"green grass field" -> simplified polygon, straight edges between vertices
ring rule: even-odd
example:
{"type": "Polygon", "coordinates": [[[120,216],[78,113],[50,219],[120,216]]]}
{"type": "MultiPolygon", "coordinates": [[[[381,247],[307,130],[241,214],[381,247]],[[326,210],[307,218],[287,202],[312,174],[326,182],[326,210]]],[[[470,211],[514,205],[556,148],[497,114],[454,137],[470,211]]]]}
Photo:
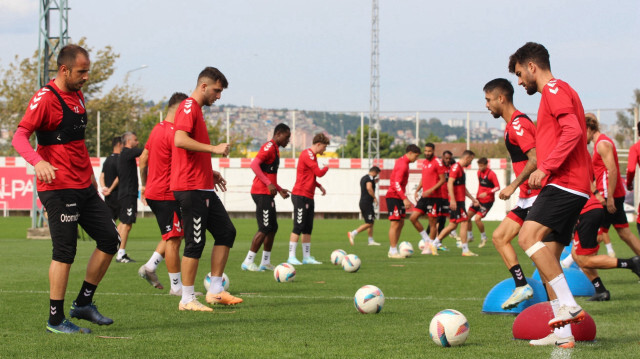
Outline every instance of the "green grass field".
{"type": "MultiPolygon", "coordinates": [[[[166,289],[162,291],[153,288],[137,276],[137,270],[151,255],[160,236],[154,218],[141,218],[133,227],[127,251],[138,262],[127,264],[113,263],[96,293],[95,300],[102,313],[114,319],[115,323],[107,327],[74,321],[93,330],[93,334],[68,336],[50,334],[45,331],[48,301],[48,269],[51,253],[50,241],[25,240],[29,217],[0,218],[0,252],[0,358],[68,357],[73,358],[108,358],[125,357],[142,358],[221,357],[225,358],[268,357],[374,357],[387,358],[424,357],[447,358],[630,358],[639,356],[640,285],[635,275],[626,269],[601,271],[601,277],[613,296],[610,302],[588,302],[583,296],[577,299],[597,323],[597,340],[592,343],[579,343],[570,351],[546,347],[530,347],[526,341],[514,340],[511,333],[514,316],[482,314],[481,309],[485,296],[494,285],[510,275],[491,244],[479,250],[475,241],[471,246],[480,257],[463,258],[450,238],[445,242],[452,250],[437,257],[416,255],[406,260],[391,260],[386,257],[388,221],[377,221],[375,234],[382,247],[366,247],[366,235],[360,233],[355,248],[349,245],[345,233],[359,224],[357,220],[316,220],[312,244],[312,255],[326,263],[318,266],[297,266],[297,275],[294,283],[276,283],[271,272],[257,273],[241,271],[240,266],[256,228],[254,220],[233,220],[239,232],[226,271],[230,279],[230,292],[244,298],[244,303],[235,307],[215,307],[214,313],[178,312],[179,297],[168,296],[168,276],[163,263],[157,271],[166,289]],[[440,349],[428,337],[428,325],[433,315],[445,308],[457,309],[466,315],[470,324],[470,335],[464,346],[440,349]],[[361,315],[353,306],[353,294],[365,283],[380,287],[386,298],[384,309],[378,315],[361,315]],[[362,268],[356,273],[348,273],[329,263],[330,252],[339,247],[362,258],[362,268]],[[124,337],[120,339],[105,339],[98,336],[124,337]]],[[[95,246],[89,238],[79,242],[65,303],[68,310],[80,287],[88,258],[95,246]]],[[[280,227],[272,257],[273,264],[286,261],[291,220],[279,220],[280,227]]],[[[209,237],[196,282],[196,289],[203,291],[202,281],[209,268],[209,255],[213,240],[209,237]]],[[[416,249],[419,236],[408,221],[401,240],[410,240],[416,249]]],[[[612,233],[613,244],[618,256],[629,257],[633,253],[612,233]]],[[[520,250],[519,256],[528,277],[535,268],[520,250]]],[[[488,223],[489,233],[498,224],[488,223]]]]}

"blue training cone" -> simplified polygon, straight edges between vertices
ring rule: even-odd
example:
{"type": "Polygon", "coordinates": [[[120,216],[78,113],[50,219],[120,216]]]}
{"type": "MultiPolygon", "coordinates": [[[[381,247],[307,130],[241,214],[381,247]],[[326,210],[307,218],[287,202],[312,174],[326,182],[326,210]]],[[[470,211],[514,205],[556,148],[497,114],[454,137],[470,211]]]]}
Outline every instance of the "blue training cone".
{"type": "Polygon", "coordinates": [[[521,303],[516,307],[508,310],[502,309],[501,305],[510,297],[515,288],[515,284],[513,278],[507,278],[494,286],[489,292],[485,298],[482,309],[482,312],[488,314],[518,314],[528,307],[537,303],[543,302],[547,300],[547,295],[543,285],[538,279],[531,278],[527,278],[528,283],[532,288],[534,292],[533,297],[521,303]]]}
{"type": "MultiPolygon", "coordinates": [[[[592,296],[595,292],[593,285],[586,275],[579,269],[575,268],[573,266],[569,268],[563,268],[563,271],[568,284],[571,291],[574,296],[592,296]]],[[[537,280],[541,281],[540,275],[537,268],[532,277],[537,280]]]]}

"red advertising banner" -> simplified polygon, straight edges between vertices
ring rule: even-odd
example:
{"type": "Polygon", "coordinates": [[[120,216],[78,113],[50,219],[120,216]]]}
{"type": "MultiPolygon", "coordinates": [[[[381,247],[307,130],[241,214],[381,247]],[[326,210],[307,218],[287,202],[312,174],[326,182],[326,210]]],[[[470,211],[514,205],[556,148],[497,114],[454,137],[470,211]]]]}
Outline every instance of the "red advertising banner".
{"type": "Polygon", "coordinates": [[[33,175],[27,175],[27,167],[0,167],[0,208],[7,208],[13,210],[29,210],[32,208],[33,184],[33,175]]]}

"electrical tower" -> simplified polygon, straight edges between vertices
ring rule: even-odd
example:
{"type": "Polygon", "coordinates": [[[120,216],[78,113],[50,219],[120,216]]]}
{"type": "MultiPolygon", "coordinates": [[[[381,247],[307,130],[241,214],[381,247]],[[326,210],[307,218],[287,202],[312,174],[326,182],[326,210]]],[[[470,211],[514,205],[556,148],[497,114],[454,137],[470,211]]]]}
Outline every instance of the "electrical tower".
{"type": "Polygon", "coordinates": [[[369,124],[369,131],[368,135],[369,139],[368,148],[368,152],[369,166],[373,166],[375,161],[380,158],[379,143],[379,132],[380,128],[379,117],[379,33],[379,13],[378,0],[372,0],[372,22],[371,45],[371,62],[370,85],[370,101],[369,124]]]}

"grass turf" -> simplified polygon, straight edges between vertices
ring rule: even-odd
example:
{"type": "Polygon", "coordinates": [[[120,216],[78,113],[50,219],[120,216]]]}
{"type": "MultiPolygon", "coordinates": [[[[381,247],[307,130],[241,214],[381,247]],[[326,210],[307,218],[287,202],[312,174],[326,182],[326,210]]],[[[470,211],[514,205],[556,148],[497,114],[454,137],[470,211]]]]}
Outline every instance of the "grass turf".
{"type": "MultiPolygon", "coordinates": [[[[92,329],[94,334],[67,336],[47,333],[48,279],[47,274],[51,252],[50,241],[25,240],[26,228],[30,226],[29,217],[0,218],[0,252],[0,357],[14,358],[63,357],[83,358],[144,357],[337,357],[536,358],[554,356],[578,358],[611,357],[635,357],[640,349],[637,328],[640,310],[638,278],[628,270],[609,270],[599,272],[612,296],[611,302],[588,302],[583,296],[577,299],[597,323],[597,337],[594,343],[578,343],[571,353],[550,347],[530,347],[527,342],[513,339],[511,329],[515,317],[508,315],[488,315],[481,312],[484,297],[493,286],[510,275],[491,243],[481,249],[476,248],[478,240],[470,246],[480,257],[463,258],[451,239],[444,240],[451,250],[437,257],[416,255],[406,260],[391,260],[386,257],[388,221],[376,221],[375,235],[382,247],[366,246],[366,234],[356,237],[356,247],[349,246],[345,233],[361,223],[355,220],[316,220],[311,252],[323,265],[298,265],[295,283],[276,283],[271,272],[257,273],[240,271],[240,267],[256,229],[254,219],[234,219],[238,235],[225,272],[230,276],[230,291],[246,301],[237,307],[215,307],[214,313],[178,312],[179,297],[168,296],[169,283],[165,265],[161,264],[157,272],[166,289],[162,291],[153,288],[137,276],[137,269],[151,256],[160,235],[153,218],[139,218],[132,231],[126,252],[139,262],[126,264],[113,263],[96,293],[95,300],[101,312],[115,321],[112,326],[103,327],[73,319],[75,323],[92,329]],[[465,314],[470,324],[470,335],[464,346],[452,348],[439,348],[428,337],[428,326],[433,315],[444,308],[453,308],[465,314]],[[364,284],[375,284],[385,293],[385,307],[378,315],[361,315],[353,306],[353,294],[364,284]],[[339,247],[362,258],[362,268],[356,273],[348,273],[329,263],[330,252],[339,247]],[[100,338],[100,336],[119,337],[123,339],[100,338]]],[[[81,285],[87,261],[95,246],[90,239],[78,241],[78,253],[72,269],[65,304],[67,312],[81,285]]],[[[272,254],[272,264],[286,261],[291,220],[279,220],[280,228],[272,254]]],[[[199,267],[196,289],[203,291],[202,279],[209,270],[212,239],[208,236],[207,246],[199,267]]],[[[407,221],[401,240],[411,240],[416,250],[419,236],[407,221]]],[[[611,235],[619,257],[630,257],[632,253],[615,234],[611,235]]],[[[517,249],[525,273],[530,277],[534,268],[521,250],[517,249]]],[[[489,222],[487,226],[489,234],[498,224],[489,222]]]]}

